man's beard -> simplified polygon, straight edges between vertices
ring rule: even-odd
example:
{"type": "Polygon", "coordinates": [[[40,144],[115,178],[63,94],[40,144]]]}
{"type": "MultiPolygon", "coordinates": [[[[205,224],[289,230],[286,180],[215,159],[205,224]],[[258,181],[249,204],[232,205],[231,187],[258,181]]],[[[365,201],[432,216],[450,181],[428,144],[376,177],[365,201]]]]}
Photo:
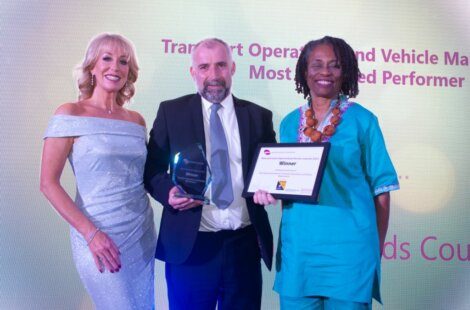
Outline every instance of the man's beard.
{"type": "Polygon", "coordinates": [[[204,86],[201,92],[201,96],[207,100],[212,103],[219,103],[221,102],[228,96],[230,89],[226,87],[226,83],[225,80],[221,79],[216,79],[206,82],[204,82],[204,86]],[[222,88],[216,89],[209,89],[209,86],[222,86],[222,88]]]}

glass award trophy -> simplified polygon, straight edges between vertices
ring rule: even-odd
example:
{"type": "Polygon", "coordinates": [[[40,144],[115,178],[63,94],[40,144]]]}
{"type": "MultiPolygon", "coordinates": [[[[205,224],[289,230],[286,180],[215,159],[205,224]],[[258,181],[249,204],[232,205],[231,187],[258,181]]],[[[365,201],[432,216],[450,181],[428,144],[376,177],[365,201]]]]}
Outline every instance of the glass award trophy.
{"type": "Polygon", "coordinates": [[[206,204],[209,204],[209,199],[204,196],[207,189],[211,181],[211,173],[202,145],[197,143],[188,147],[175,155],[173,162],[172,182],[179,188],[180,192],[175,195],[178,197],[186,197],[202,201],[206,204]]]}

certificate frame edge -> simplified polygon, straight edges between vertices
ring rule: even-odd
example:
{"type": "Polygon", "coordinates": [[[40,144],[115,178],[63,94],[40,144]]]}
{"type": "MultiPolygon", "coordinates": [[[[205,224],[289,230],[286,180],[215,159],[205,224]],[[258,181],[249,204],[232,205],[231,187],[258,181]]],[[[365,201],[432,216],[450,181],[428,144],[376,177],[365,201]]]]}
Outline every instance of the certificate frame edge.
{"type": "Polygon", "coordinates": [[[317,174],[314,187],[312,188],[312,192],[309,196],[305,195],[272,194],[273,198],[284,200],[293,200],[306,202],[310,203],[317,204],[318,200],[318,196],[321,184],[322,183],[318,181],[323,179],[324,172],[326,168],[325,166],[330,149],[330,142],[314,142],[310,143],[260,143],[257,147],[253,157],[253,163],[250,168],[247,181],[245,185],[242,193],[242,197],[249,198],[255,194],[252,192],[247,192],[260,154],[261,148],[266,147],[293,147],[291,146],[299,147],[320,146],[324,148],[320,161],[319,167],[319,171],[317,174]]]}

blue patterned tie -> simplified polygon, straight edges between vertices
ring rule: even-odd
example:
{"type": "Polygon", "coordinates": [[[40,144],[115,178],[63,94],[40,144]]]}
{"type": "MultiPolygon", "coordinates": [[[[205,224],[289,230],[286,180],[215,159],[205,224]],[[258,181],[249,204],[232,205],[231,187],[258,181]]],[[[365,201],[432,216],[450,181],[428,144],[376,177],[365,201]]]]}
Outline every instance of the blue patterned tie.
{"type": "Polygon", "coordinates": [[[217,111],[222,107],[220,103],[215,103],[211,105],[210,126],[211,158],[212,183],[211,187],[212,195],[212,200],[218,208],[225,209],[230,205],[233,200],[233,194],[229,159],[228,148],[226,139],[221,121],[217,111]]]}

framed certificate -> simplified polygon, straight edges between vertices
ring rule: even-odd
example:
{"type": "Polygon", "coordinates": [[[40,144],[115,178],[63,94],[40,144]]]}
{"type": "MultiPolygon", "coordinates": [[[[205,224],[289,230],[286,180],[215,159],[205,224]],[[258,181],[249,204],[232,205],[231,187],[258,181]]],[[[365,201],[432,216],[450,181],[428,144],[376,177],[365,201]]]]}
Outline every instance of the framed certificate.
{"type": "Polygon", "coordinates": [[[249,177],[242,195],[244,197],[251,197],[258,190],[263,190],[272,194],[274,198],[279,199],[302,201],[313,203],[317,203],[321,183],[330,146],[329,142],[321,143],[291,143],[269,144],[259,144],[254,158],[254,162],[249,173],[249,177]]]}

